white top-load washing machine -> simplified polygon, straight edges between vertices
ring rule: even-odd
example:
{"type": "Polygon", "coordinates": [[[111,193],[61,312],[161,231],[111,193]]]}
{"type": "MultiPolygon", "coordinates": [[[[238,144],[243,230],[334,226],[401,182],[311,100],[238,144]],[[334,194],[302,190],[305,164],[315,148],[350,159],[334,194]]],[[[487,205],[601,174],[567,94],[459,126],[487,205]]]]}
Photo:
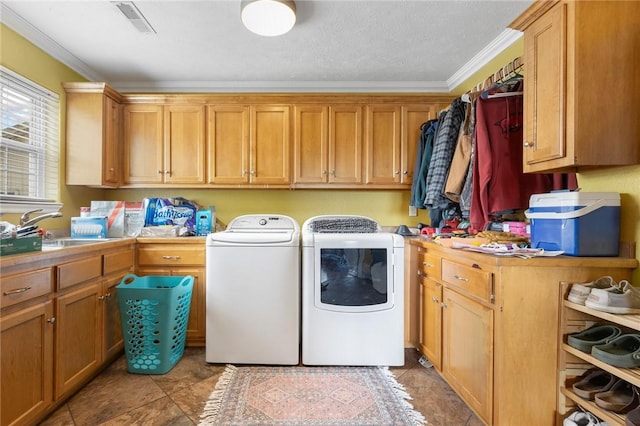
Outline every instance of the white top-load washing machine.
{"type": "Polygon", "coordinates": [[[308,365],[400,366],[404,364],[404,240],[400,235],[382,232],[378,223],[364,216],[316,216],[304,222],[302,231],[302,363],[308,365]]]}
{"type": "Polygon", "coordinates": [[[225,231],[207,235],[206,260],[206,345],[205,360],[210,363],[233,363],[295,365],[299,363],[300,317],[300,251],[299,246],[300,232],[298,223],[290,217],[272,214],[252,214],[238,217],[231,221],[225,231]]]}

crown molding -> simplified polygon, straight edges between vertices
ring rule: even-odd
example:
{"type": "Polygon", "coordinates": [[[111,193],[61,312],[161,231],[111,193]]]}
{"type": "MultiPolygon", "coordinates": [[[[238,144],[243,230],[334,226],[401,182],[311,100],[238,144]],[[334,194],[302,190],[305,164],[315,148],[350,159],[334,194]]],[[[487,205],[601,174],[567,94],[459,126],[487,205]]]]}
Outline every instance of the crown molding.
{"type": "Polygon", "coordinates": [[[52,39],[29,23],[4,4],[0,3],[0,21],[55,59],[61,62],[90,81],[105,81],[104,77],[99,74],[52,39]]]}
{"type": "Polygon", "coordinates": [[[257,81],[132,81],[113,82],[109,84],[122,93],[178,93],[269,93],[273,92],[280,93],[320,92],[379,93],[448,93],[449,89],[445,82],[413,81],[396,82],[390,81],[257,81]]]}
{"type": "Polygon", "coordinates": [[[522,32],[511,29],[506,29],[488,45],[479,52],[469,61],[465,64],[446,81],[447,87],[452,91],[467,80],[499,54],[517,41],[523,36],[522,32]]]}

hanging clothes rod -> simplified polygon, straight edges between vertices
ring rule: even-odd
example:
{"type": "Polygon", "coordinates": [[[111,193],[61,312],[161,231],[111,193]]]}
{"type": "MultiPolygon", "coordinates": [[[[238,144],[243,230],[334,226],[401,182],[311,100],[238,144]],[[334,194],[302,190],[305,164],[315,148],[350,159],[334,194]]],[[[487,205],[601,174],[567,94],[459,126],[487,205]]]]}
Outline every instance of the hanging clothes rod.
{"type": "Polygon", "coordinates": [[[516,72],[525,66],[521,56],[516,58],[497,71],[482,82],[473,87],[470,92],[480,92],[490,87],[495,83],[500,82],[509,78],[518,73],[516,72]]]}

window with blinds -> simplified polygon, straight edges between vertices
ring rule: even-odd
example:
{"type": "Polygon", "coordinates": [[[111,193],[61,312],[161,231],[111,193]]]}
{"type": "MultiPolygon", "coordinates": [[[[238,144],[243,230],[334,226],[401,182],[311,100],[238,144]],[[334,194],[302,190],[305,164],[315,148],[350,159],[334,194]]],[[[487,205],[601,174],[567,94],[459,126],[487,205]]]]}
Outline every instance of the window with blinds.
{"type": "Polygon", "coordinates": [[[58,95],[19,75],[5,68],[0,66],[0,85],[1,99],[0,112],[2,133],[0,143],[0,198],[1,202],[22,201],[52,202],[58,200],[59,152],[59,99],[58,95]]]}

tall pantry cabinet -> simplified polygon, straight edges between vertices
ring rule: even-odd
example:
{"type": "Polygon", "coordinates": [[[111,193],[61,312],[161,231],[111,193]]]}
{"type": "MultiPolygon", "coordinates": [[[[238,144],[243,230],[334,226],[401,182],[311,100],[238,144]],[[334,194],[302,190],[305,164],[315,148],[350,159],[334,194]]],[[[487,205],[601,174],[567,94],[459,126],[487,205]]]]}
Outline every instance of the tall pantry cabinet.
{"type": "Polygon", "coordinates": [[[525,83],[524,88],[524,134],[523,167],[525,172],[562,171],[591,166],[631,165],[640,163],[640,111],[637,100],[640,89],[640,81],[635,74],[640,67],[640,57],[637,51],[640,44],[640,1],[569,1],[537,1],[509,26],[524,32],[525,83]]]}

